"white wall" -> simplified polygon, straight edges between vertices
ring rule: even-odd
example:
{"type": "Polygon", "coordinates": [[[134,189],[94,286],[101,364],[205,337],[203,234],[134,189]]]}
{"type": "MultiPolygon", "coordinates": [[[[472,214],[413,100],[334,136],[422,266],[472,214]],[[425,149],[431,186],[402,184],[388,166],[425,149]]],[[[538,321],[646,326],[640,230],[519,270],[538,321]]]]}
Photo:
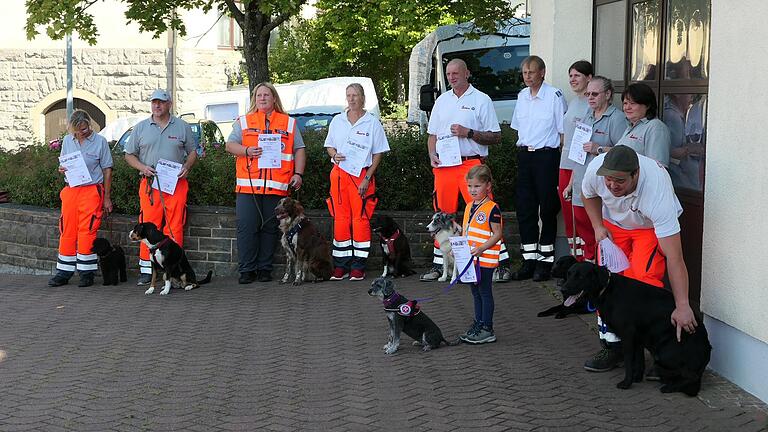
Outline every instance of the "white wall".
{"type": "Polygon", "coordinates": [[[768,12],[768,4],[763,0],[712,0],[712,17],[710,83],[707,141],[702,290],[701,303],[705,313],[763,342],[768,342],[768,321],[765,317],[768,306],[765,259],[768,255],[768,224],[765,217],[768,212],[768,155],[764,125],[768,116],[768,84],[765,79],[765,71],[768,67],[768,29],[763,20],[768,12]]]}
{"type": "Polygon", "coordinates": [[[530,6],[532,26],[531,31],[531,54],[540,56],[545,62],[547,67],[546,81],[562,90],[569,101],[573,96],[568,81],[568,67],[577,60],[591,60],[592,40],[592,2],[584,0],[576,1],[550,0],[530,0],[530,6]]]}

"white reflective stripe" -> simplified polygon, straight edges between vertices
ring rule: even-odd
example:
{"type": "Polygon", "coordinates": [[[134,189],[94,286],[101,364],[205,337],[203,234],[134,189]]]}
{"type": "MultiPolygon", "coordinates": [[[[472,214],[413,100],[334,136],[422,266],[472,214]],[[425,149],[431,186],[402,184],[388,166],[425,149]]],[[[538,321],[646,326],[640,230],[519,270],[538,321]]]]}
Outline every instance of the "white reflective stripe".
{"type": "Polygon", "coordinates": [[[361,242],[357,242],[353,240],[353,242],[352,243],[354,248],[370,248],[371,243],[370,242],[370,241],[361,242]]]}
{"type": "Polygon", "coordinates": [[[523,253],[522,256],[524,260],[539,260],[537,259],[541,256],[539,254],[534,252],[535,253],[523,253]]]}
{"type": "Polygon", "coordinates": [[[580,237],[576,237],[576,241],[577,245],[585,245],[585,241],[580,237]]]}
{"type": "Polygon", "coordinates": [[[269,187],[273,189],[286,191],[288,188],[288,183],[282,183],[271,180],[264,181],[263,179],[236,178],[236,184],[241,187],[269,187]]]}
{"type": "Polygon", "coordinates": [[[491,248],[484,251],[483,254],[494,255],[498,256],[500,253],[500,251],[496,250],[495,250],[491,248]]]}
{"type": "Polygon", "coordinates": [[[570,237],[568,237],[567,240],[569,245],[572,245],[573,243],[573,239],[570,237]]]}
{"type": "Polygon", "coordinates": [[[334,249],[331,254],[335,257],[349,257],[353,256],[353,251],[351,250],[340,250],[334,249]]]}
{"type": "Polygon", "coordinates": [[[333,242],[333,246],[343,248],[348,247],[352,245],[352,241],[350,240],[342,241],[338,241],[334,239],[333,242]]]}
{"type": "Polygon", "coordinates": [[[490,238],[492,234],[492,232],[487,230],[480,229],[476,227],[470,226],[467,231],[467,234],[475,233],[487,237],[485,238],[490,238]]]}
{"type": "Polygon", "coordinates": [[[540,252],[553,252],[554,250],[554,245],[540,245],[540,252]]]}
{"type": "Polygon", "coordinates": [[[145,260],[139,259],[139,265],[142,266],[147,267],[151,267],[151,261],[147,260],[145,260]]]}
{"type": "Polygon", "coordinates": [[[60,262],[57,262],[56,268],[60,270],[71,272],[73,272],[76,270],[76,266],[74,265],[65,264],[60,262]]]}
{"type": "Polygon", "coordinates": [[[500,244],[500,250],[503,252],[505,252],[507,248],[506,249],[505,243],[501,240],[496,244],[500,244]]]}
{"type": "Polygon", "coordinates": [[[66,256],[59,254],[58,256],[58,260],[66,262],[76,262],[76,257],[74,256],[66,256]]]}
{"type": "Polygon", "coordinates": [[[369,254],[369,252],[360,250],[354,250],[354,256],[356,257],[363,258],[367,258],[369,254]]]}
{"type": "Polygon", "coordinates": [[[140,273],[143,274],[152,274],[152,272],[151,268],[144,267],[140,267],[140,273]]]}
{"type": "Polygon", "coordinates": [[[440,265],[442,265],[444,261],[442,256],[434,256],[433,259],[433,264],[440,265]]]}
{"type": "Polygon", "coordinates": [[[97,264],[88,264],[78,263],[76,267],[80,271],[95,271],[99,268],[97,264]]]}
{"type": "Polygon", "coordinates": [[[241,126],[241,130],[249,129],[248,128],[246,117],[245,115],[239,117],[239,121],[241,126]]]}
{"type": "Polygon", "coordinates": [[[294,155],[292,154],[281,153],[281,159],[285,161],[293,161],[294,159],[294,155]]]}
{"type": "Polygon", "coordinates": [[[438,248],[433,248],[433,255],[436,256],[442,257],[442,251],[438,248]]]}
{"type": "Polygon", "coordinates": [[[528,252],[537,250],[537,244],[523,244],[522,247],[523,251],[528,252]]]}
{"type": "Polygon", "coordinates": [[[484,263],[494,264],[498,263],[498,260],[496,259],[485,258],[481,256],[479,258],[479,262],[484,263]]]}
{"type": "Polygon", "coordinates": [[[538,261],[555,263],[554,262],[554,256],[549,256],[545,257],[541,255],[539,255],[539,257],[538,261]]]}
{"type": "Polygon", "coordinates": [[[585,253],[584,252],[582,249],[578,249],[578,247],[575,251],[577,256],[581,256],[585,253]]]}
{"type": "Polygon", "coordinates": [[[478,242],[476,243],[481,244],[485,243],[486,240],[487,242],[487,237],[480,237],[469,234],[466,238],[470,241],[478,242]]]}
{"type": "Polygon", "coordinates": [[[508,259],[509,259],[509,255],[507,251],[505,250],[501,250],[499,256],[499,260],[502,261],[508,259]]]}
{"type": "Polygon", "coordinates": [[[294,118],[289,117],[288,122],[288,126],[287,128],[289,133],[293,133],[294,132],[295,120],[294,118]]]}
{"type": "Polygon", "coordinates": [[[96,260],[98,259],[98,255],[97,254],[93,254],[83,255],[78,253],[76,257],[78,261],[79,260],[86,261],[96,260]]]}

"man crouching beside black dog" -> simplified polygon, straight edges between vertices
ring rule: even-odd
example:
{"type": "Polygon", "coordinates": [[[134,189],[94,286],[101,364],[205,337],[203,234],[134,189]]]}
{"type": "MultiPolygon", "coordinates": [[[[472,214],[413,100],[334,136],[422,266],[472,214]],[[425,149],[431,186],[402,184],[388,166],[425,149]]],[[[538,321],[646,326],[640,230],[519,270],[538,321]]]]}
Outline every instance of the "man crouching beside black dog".
{"type": "MultiPolygon", "coordinates": [[[[663,279],[667,270],[672,292],[673,303],[668,327],[678,342],[696,333],[699,327],[706,342],[706,335],[703,325],[699,324],[689,304],[689,287],[687,270],[683,258],[678,217],[682,212],[682,208],[675,194],[669,174],[664,167],[654,160],[638,154],[629,146],[617,145],[609,152],[596,157],[587,168],[582,189],[584,205],[594,229],[597,243],[608,237],[625,253],[629,260],[630,267],[622,272],[623,276],[663,289],[663,279]]],[[[625,323],[611,322],[604,313],[602,319],[598,302],[598,324],[602,349],[592,358],[586,361],[584,368],[595,373],[612,370],[628,357],[637,357],[632,346],[643,341],[626,340],[623,349],[618,329],[613,326],[625,323]]],[[[642,370],[639,376],[630,376],[619,384],[619,388],[628,388],[632,381],[642,380],[642,370]]],[[[701,351],[705,367],[709,357],[709,341],[701,351]]],[[[698,392],[698,388],[683,392],[690,395],[698,392]]],[[[569,271],[569,280],[576,276],[569,271]]],[[[646,334],[632,337],[652,337],[646,334]]],[[[627,365],[630,370],[636,365],[627,365]]]]}

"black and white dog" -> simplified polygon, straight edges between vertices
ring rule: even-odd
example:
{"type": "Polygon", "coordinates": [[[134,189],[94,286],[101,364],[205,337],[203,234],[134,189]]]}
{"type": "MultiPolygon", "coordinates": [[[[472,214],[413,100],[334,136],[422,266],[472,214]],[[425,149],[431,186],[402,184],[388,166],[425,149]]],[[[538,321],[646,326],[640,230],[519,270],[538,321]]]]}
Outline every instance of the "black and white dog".
{"type": "Polygon", "coordinates": [[[601,318],[621,339],[624,354],[625,374],[624,380],[616,384],[619,389],[629,389],[633,382],[641,382],[644,375],[644,348],[648,349],[653,355],[657,370],[664,385],[660,389],[662,393],[679,392],[695,397],[700,390],[702,375],[710,359],[711,348],[704,323],[698,319],[698,326],[692,334],[682,331],[681,342],[677,340],[676,327],[671,325],[670,318],[676,304],[671,292],[609,271],[594,264],[584,262],[574,264],[568,269],[568,276],[562,290],[567,298],[584,297],[597,306],[601,318]]]}
{"type": "Polygon", "coordinates": [[[381,248],[384,268],[381,277],[406,277],[416,273],[411,267],[411,252],[409,243],[407,238],[393,218],[387,215],[383,215],[377,214],[371,221],[371,230],[379,236],[379,244],[381,248]]]}
{"type": "Polygon", "coordinates": [[[141,241],[149,247],[152,266],[152,276],[150,286],[144,293],[148,295],[154,293],[158,272],[163,271],[164,286],[160,293],[162,295],[167,295],[170,291],[172,284],[172,280],[178,280],[185,290],[191,290],[211,281],[212,271],[209,271],[207,275],[203,280],[197,281],[195,273],[190,264],[182,247],[160,231],[153,222],[138,223],[129,234],[129,238],[134,241],[141,241]]]}
{"type": "Polygon", "coordinates": [[[453,215],[442,212],[438,212],[433,215],[431,222],[427,226],[428,230],[438,243],[443,259],[442,274],[438,281],[444,282],[458,274],[455,268],[455,260],[453,255],[450,241],[450,237],[461,235],[462,229],[460,225],[455,220],[453,215]]]}
{"type": "Polygon", "coordinates": [[[444,338],[440,329],[420,308],[415,300],[410,301],[404,296],[395,291],[393,279],[380,277],[373,281],[368,292],[369,295],[378,297],[382,300],[389,324],[389,341],[383,348],[385,354],[393,354],[399,349],[401,332],[414,339],[416,345],[421,345],[424,352],[439,347],[444,343],[449,346],[456,345],[461,341],[449,342],[444,338]]]}
{"type": "Polygon", "coordinates": [[[126,262],[124,250],[119,246],[112,246],[106,238],[99,237],[94,240],[91,251],[97,255],[103,278],[103,285],[118,285],[118,283],[127,281],[126,262]]]}

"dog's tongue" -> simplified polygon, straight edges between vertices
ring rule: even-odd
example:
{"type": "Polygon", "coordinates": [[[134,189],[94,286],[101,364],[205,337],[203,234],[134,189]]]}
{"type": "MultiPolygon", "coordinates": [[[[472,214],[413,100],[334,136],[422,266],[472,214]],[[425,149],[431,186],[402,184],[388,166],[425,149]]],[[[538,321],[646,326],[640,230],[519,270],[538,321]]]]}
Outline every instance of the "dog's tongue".
{"type": "Polygon", "coordinates": [[[567,298],[564,302],[564,306],[569,307],[573,305],[578,299],[580,297],[580,293],[579,295],[572,295],[567,298]]]}

